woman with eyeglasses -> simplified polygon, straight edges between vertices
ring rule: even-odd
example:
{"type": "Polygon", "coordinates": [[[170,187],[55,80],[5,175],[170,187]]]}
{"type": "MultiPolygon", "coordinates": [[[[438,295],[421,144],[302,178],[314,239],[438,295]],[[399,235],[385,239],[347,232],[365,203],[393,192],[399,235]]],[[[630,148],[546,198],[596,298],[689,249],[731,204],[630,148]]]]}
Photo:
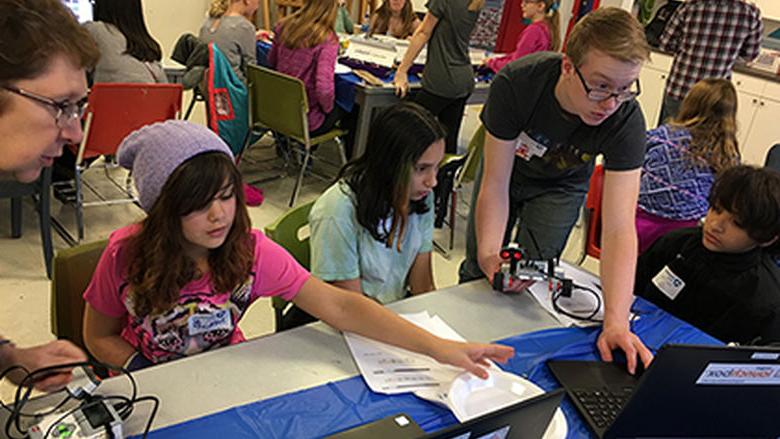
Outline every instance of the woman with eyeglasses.
{"type": "MultiPolygon", "coordinates": [[[[94,66],[99,56],[97,48],[87,32],[79,24],[60,0],[11,1],[1,0],[0,5],[0,57],[3,61],[0,65],[0,178],[31,182],[37,179],[43,167],[50,166],[55,157],[61,155],[64,144],[80,142],[83,134],[79,123],[87,94],[86,71],[94,66]]],[[[17,346],[7,338],[0,336],[0,371],[16,365],[30,371],[50,366],[85,361],[86,357],[80,349],[68,341],[58,340],[41,345],[23,348],[17,346]]],[[[71,378],[70,368],[64,368],[33,383],[40,390],[52,390],[63,387],[71,378]]],[[[25,376],[21,373],[12,373],[9,378],[16,383],[25,376]]]]}
{"type": "MultiPolygon", "coordinates": [[[[492,81],[489,96],[480,117],[486,129],[482,170],[477,177],[467,233],[467,256],[460,270],[461,282],[485,276],[491,281],[501,264],[501,248],[511,240],[525,248],[533,259],[559,258],[579,216],[596,156],[602,155],[606,171],[604,177],[600,271],[605,301],[605,320],[597,345],[603,359],[611,362],[613,348],[626,352],[629,372],[635,370],[638,357],[647,366],[653,355],[629,328],[628,315],[633,296],[633,283],[637,251],[635,212],[645,145],[645,126],[643,114],[635,98],[639,92],[638,75],[650,52],[642,26],[631,14],[618,8],[596,9],[578,22],[570,35],[565,54],[542,52],[529,55],[505,66],[492,81]]],[[[517,281],[513,289],[521,290],[528,285],[517,281]]]]}

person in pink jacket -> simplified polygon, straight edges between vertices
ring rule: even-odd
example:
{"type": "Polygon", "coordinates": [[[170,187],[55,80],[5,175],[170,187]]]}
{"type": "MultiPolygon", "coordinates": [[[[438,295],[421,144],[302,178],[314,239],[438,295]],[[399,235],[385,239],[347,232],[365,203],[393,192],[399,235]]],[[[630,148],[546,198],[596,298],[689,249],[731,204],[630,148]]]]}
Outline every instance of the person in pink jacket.
{"type": "Polygon", "coordinates": [[[343,115],[343,111],[335,103],[335,66],[338,53],[338,39],[334,29],[338,6],[337,0],[311,0],[304,3],[303,7],[295,13],[282,21],[275,27],[275,38],[268,56],[268,62],[271,67],[280,72],[301,79],[305,85],[309,107],[308,119],[309,129],[312,135],[323,134],[333,128],[343,115]]]}
{"type": "Polygon", "coordinates": [[[528,54],[541,51],[558,51],[560,47],[560,20],[558,11],[559,3],[555,0],[526,0],[522,1],[523,18],[532,22],[520,33],[514,52],[488,58],[483,63],[495,73],[496,73],[507,64],[528,54]]]}

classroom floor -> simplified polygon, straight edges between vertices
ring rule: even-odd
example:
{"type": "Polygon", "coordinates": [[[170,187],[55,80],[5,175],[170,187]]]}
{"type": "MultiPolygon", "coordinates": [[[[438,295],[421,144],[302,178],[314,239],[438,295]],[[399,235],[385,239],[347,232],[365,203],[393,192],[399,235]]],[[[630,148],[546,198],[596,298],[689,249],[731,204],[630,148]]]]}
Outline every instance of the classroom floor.
{"type": "MultiPolygon", "coordinates": [[[[10,201],[0,199],[0,333],[12,339],[19,347],[44,343],[54,338],[50,329],[50,283],[45,274],[37,215],[30,199],[23,202],[23,236],[18,239],[10,239],[10,201]]],[[[466,222],[471,196],[471,185],[467,185],[460,194],[455,234],[455,246],[447,257],[434,251],[434,275],[437,288],[442,288],[456,284],[458,267],[464,256],[466,222]]],[[[141,219],[144,215],[141,209],[132,204],[85,208],[86,242],[104,239],[115,229],[141,219]]],[[[294,183],[294,172],[290,172],[287,177],[257,184],[265,193],[265,201],[261,206],[248,208],[253,227],[261,230],[286,211],[294,183]]],[[[266,138],[250,149],[240,166],[246,182],[281,174],[280,170],[271,168],[282,165],[270,144],[270,140],[266,138]]],[[[274,317],[269,299],[261,299],[252,305],[239,324],[247,339],[273,333],[274,317]]],[[[335,167],[315,162],[314,173],[324,174],[328,178],[306,177],[297,204],[315,200],[328,186],[336,171],[335,167]]],[[[75,235],[75,217],[72,208],[52,199],[52,214],[75,235]]],[[[93,184],[101,194],[111,195],[113,189],[100,169],[90,169],[84,179],[93,184]]],[[[465,145],[476,127],[479,107],[468,108],[461,135],[461,147],[465,145]]],[[[582,247],[580,228],[576,227],[564,253],[564,259],[576,261],[582,247]]],[[[449,230],[446,226],[434,233],[435,240],[447,249],[449,240],[449,230]]],[[[0,386],[0,399],[8,401],[11,394],[8,384],[3,382],[0,386]]],[[[55,251],[68,247],[65,241],[53,232],[55,251]]],[[[335,160],[335,149],[325,145],[321,154],[335,160]]],[[[599,262],[588,259],[585,265],[588,269],[597,270],[599,262]]],[[[120,179],[125,175],[121,167],[110,171],[120,179]]]]}

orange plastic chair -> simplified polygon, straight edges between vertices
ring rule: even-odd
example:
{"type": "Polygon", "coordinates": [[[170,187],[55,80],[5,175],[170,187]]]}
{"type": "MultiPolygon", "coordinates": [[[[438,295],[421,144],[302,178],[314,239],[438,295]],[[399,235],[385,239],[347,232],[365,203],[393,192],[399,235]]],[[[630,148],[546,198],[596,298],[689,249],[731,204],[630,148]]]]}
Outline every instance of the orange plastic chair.
{"type": "Polygon", "coordinates": [[[127,196],[123,198],[108,200],[83,181],[82,175],[88,166],[84,160],[102,155],[113,155],[124,138],[132,132],[146,125],[166,120],[179,118],[182,104],[182,84],[95,83],[90,91],[88,106],[84,118],[84,136],[79,146],[69,145],[76,156],[75,183],[76,194],[75,201],[76,215],[79,243],[84,237],[83,208],[89,206],[136,202],[131,187],[129,174],[123,185],[111,178],[108,167],[104,168],[108,179],[127,196]],[[82,185],[87,186],[101,201],[84,203],[82,185]]]}
{"type": "Polygon", "coordinates": [[[590,180],[590,184],[585,203],[585,214],[586,236],[583,255],[579,263],[583,262],[586,256],[590,256],[599,259],[601,252],[602,209],[602,202],[604,171],[603,165],[600,164],[595,166],[590,180]]]}

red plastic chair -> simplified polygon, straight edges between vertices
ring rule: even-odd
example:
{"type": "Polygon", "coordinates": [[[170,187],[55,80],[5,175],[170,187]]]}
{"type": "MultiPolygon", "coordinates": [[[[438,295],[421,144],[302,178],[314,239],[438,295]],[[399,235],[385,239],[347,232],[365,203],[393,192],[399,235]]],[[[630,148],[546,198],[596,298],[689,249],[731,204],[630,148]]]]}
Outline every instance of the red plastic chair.
{"type": "Polygon", "coordinates": [[[580,263],[588,256],[596,258],[600,258],[601,250],[602,209],[602,203],[604,172],[603,165],[600,164],[595,166],[594,170],[591,176],[589,190],[586,198],[584,215],[585,221],[585,242],[583,254],[581,258],[580,263]]]}
{"type": "Polygon", "coordinates": [[[75,203],[78,232],[78,241],[82,241],[84,237],[83,208],[87,206],[137,202],[131,189],[130,174],[123,185],[114,180],[109,173],[109,167],[104,167],[107,178],[127,196],[123,198],[107,200],[83,180],[82,175],[88,166],[84,160],[102,155],[113,155],[124,138],[132,132],[146,125],[166,120],[179,118],[182,99],[182,85],[175,84],[95,83],[89,93],[89,103],[84,118],[84,137],[77,149],[73,144],[69,146],[76,155],[75,186],[76,192],[75,203]],[[84,203],[82,183],[90,189],[101,201],[84,203]]]}

